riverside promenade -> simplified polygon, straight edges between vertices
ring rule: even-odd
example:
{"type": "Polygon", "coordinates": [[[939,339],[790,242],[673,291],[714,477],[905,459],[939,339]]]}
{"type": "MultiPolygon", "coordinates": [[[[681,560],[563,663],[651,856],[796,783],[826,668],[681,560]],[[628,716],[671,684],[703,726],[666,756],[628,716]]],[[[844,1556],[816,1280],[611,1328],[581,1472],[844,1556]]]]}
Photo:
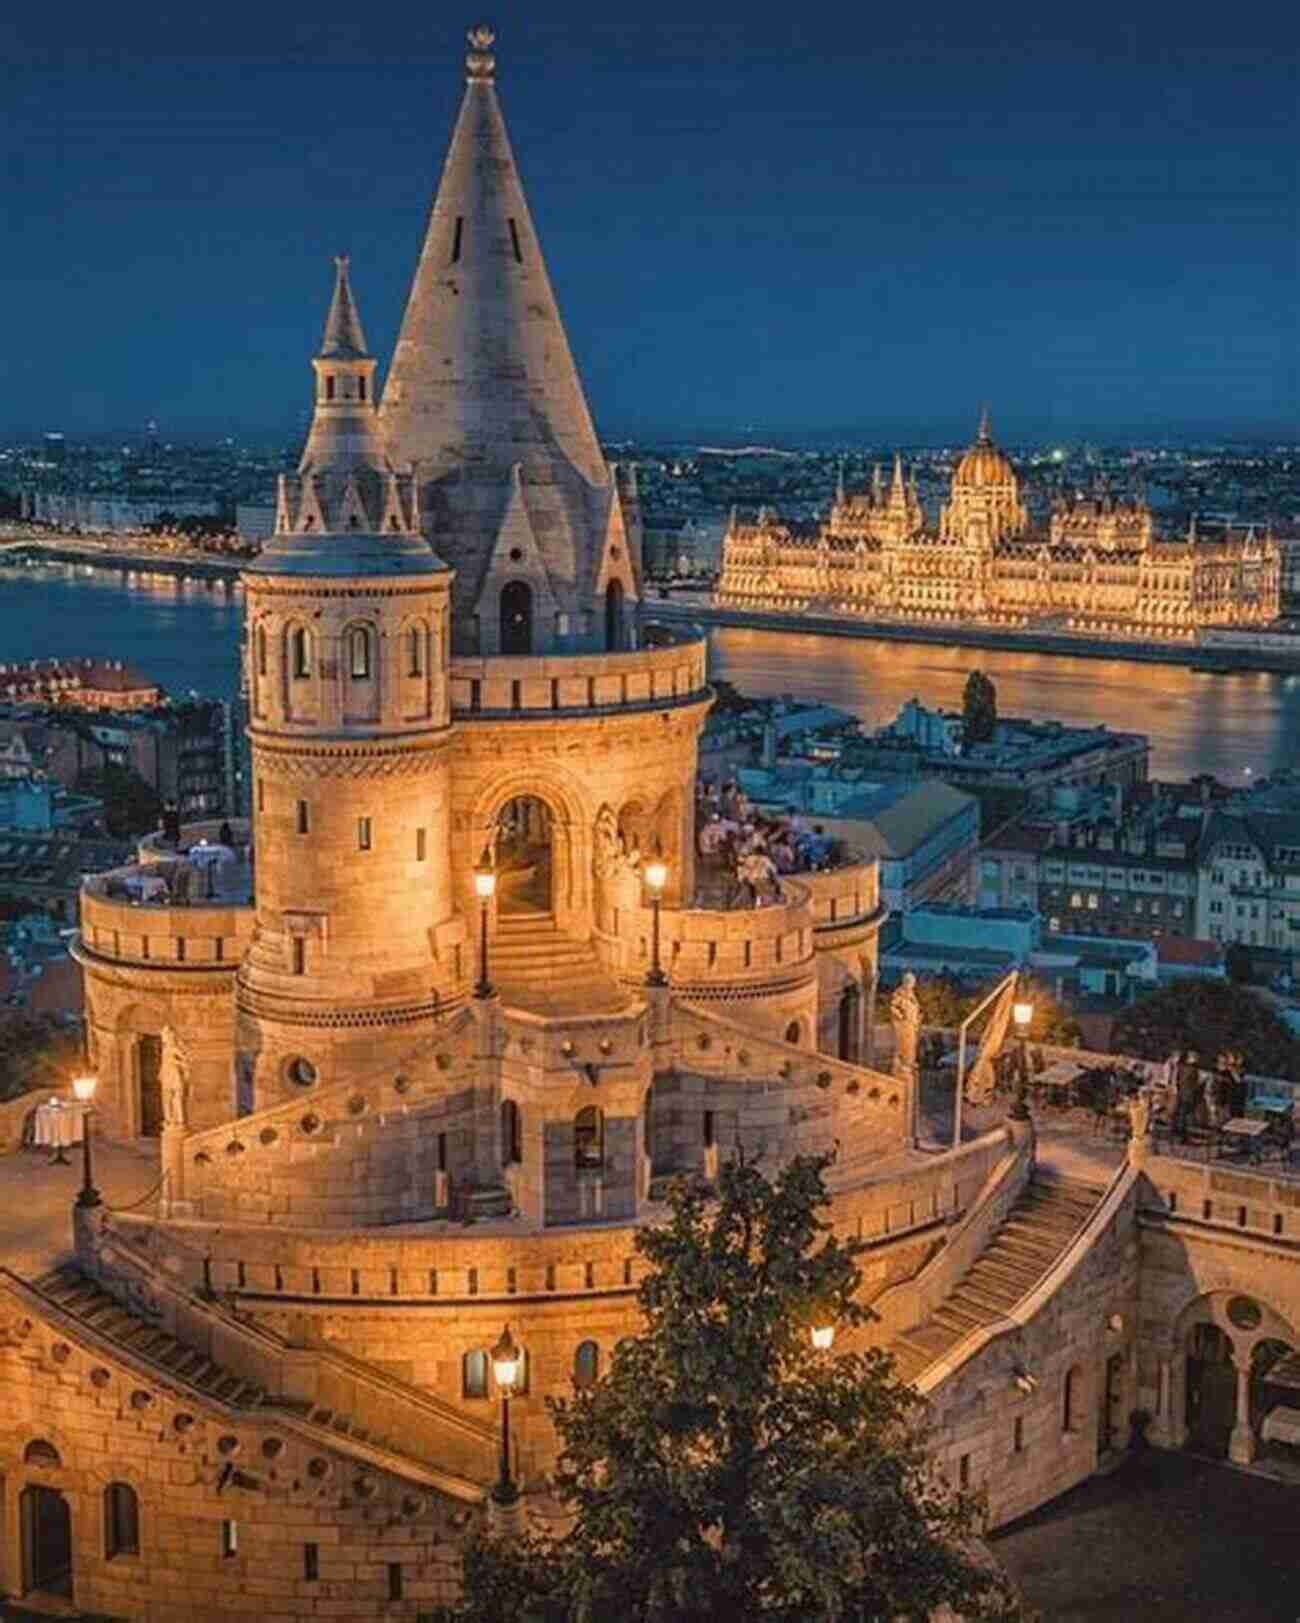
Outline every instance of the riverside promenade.
{"type": "Polygon", "coordinates": [[[646,607],[649,618],[714,626],[885,642],[956,646],[1012,653],[1028,653],[1177,666],[1205,673],[1254,672],[1300,674],[1300,633],[1281,629],[1270,632],[1241,632],[1239,641],[1226,642],[1224,633],[1202,634],[1187,642],[1156,642],[1118,637],[1101,637],[1054,628],[1007,629],[971,621],[873,620],[829,613],[744,610],[714,605],[706,594],[683,593],[669,598],[647,598],[646,607]]]}

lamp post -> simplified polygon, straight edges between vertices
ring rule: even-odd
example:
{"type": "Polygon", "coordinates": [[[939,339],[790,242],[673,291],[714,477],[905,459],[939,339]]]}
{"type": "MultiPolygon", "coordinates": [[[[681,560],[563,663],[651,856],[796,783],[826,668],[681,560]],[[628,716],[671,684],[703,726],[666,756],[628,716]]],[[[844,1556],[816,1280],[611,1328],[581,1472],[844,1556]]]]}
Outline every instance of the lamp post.
{"type": "Polygon", "coordinates": [[[651,967],[647,976],[647,986],[661,988],[668,985],[668,978],[661,965],[661,917],[662,895],[668,879],[668,867],[663,858],[660,843],[656,841],[654,855],[644,864],[643,877],[650,894],[652,913],[652,952],[651,967]]]}
{"type": "Polygon", "coordinates": [[[83,1116],[83,1183],[77,1199],[77,1205],[83,1209],[96,1208],[102,1204],[100,1194],[93,1184],[91,1138],[92,1105],[98,1079],[92,1074],[78,1076],[73,1082],[73,1089],[78,1102],[86,1107],[83,1116]]]}
{"type": "Polygon", "coordinates": [[[502,1401],[502,1417],[500,1463],[498,1480],[493,1490],[493,1500],[501,1507],[512,1507],[519,1499],[519,1488],[512,1478],[510,1456],[509,1403],[519,1377],[521,1358],[520,1350],[511,1335],[510,1328],[506,1326],[501,1337],[492,1350],[491,1357],[495,1379],[502,1401]]]}
{"type": "Polygon", "coordinates": [[[485,846],[482,857],[474,870],[474,887],[480,903],[480,953],[479,978],[475,991],[476,997],[481,1000],[490,999],[496,994],[489,978],[488,951],[488,918],[491,902],[496,890],[497,877],[491,845],[485,846]]]}
{"type": "Polygon", "coordinates": [[[1028,1036],[1034,1013],[1033,1003],[1022,999],[1013,1005],[1013,1018],[1019,1040],[1019,1059],[1016,1097],[1010,1113],[1011,1120],[1026,1121],[1031,1120],[1028,1104],[1028,1036]]]}

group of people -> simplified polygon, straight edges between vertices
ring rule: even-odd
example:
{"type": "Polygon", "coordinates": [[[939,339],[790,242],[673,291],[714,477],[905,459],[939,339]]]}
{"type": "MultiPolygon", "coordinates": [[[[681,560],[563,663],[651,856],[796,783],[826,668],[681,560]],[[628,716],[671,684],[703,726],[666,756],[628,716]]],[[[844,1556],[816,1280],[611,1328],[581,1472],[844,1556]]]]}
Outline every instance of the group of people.
{"type": "Polygon", "coordinates": [[[1218,1129],[1224,1122],[1245,1116],[1249,1092],[1242,1054],[1228,1050],[1220,1055],[1213,1072],[1205,1073],[1196,1050],[1188,1049],[1171,1057],[1167,1064],[1166,1082],[1173,1092],[1172,1136],[1177,1142],[1187,1143],[1189,1129],[1194,1126],[1218,1129]]]}
{"type": "Polygon", "coordinates": [[[706,780],[700,787],[697,799],[697,849],[702,860],[729,873],[732,881],[727,906],[745,905],[755,907],[783,901],[782,876],[818,871],[834,866],[840,847],[821,825],[808,827],[799,813],[770,818],[757,813],[737,784],[728,781],[719,788],[706,780]]]}

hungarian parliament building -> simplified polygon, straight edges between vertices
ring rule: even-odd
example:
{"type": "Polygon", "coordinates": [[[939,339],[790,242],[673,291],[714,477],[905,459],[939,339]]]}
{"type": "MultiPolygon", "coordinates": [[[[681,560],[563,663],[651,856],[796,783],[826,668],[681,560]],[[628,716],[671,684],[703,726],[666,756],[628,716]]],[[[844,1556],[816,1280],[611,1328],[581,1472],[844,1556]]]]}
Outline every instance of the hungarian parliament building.
{"type": "Polygon", "coordinates": [[[982,621],[1009,628],[1052,628],[1083,633],[1193,640],[1200,628],[1268,626],[1280,614],[1281,556],[1277,543],[1250,530],[1198,536],[1195,521],[1182,538],[1158,537],[1149,505],[1139,498],[1116,499],[1107,491],[1058,499],[1045,530],[1032,525],[1016,471],[993,439],[986,414],[975,443],[961,458],[936,530],[929,526],[914,482],[897,456],[889,483],[878,469],[870,489],[859,492],[839,488],[828,518],[811,527],[790,525],[766,508],[748,522],[734,514],[724,538],[723,564],[716,597],[718,607],[928,621],[982,621]]]}

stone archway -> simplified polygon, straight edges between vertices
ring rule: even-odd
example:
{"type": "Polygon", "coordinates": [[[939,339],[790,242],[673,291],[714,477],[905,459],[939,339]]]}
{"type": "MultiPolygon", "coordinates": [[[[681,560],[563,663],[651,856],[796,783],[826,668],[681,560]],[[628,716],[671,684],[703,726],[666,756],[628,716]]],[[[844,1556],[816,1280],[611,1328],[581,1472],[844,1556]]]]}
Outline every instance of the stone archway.
{"type": "MultiPolygon", "coordinates": [[[[1294,1327],[1266,1302],[1242,1290],[1225,1287],[1196,1296],[1186,1304],[1173,1323],[1161,1376],[1167,1395],[1160,1430],[1170,1446],[1186,1446],[1249,1465],[1258,1453],[1263,1416],[1282,1400],[1267,1378],[1278,1361],[1276,1349],[1300,1347],[1294,1327]]],[[[1300,1398],[1286,1406],[1300,1408],[1300,1398]]]]}
{"type": "Polygon", "coordinates": [[[161,1061],[162,1057],[161,1032],[164,1022],[155,1011],[140,1003],[133,1003],[121,1012],[115,1024],[118,1108],[116,1130],[129,1137],[159,1137],[162,1125],[161,1061]]]}
{"type": "MultiPolygon", "coordinates": [[[[511,871],[525,874],[517,883],[524,888],[514,907],[506,903],[509,883],[493,903],[494,922],[528,916],[550,916],[559,932],[584,938],[590,934],[589,840],[581,798],[573,786],[550,773],[527,774],[517,772],[484,788],[471,817],[472,836],[462,877],[467,892],[472,892],[470,868],[486,846],[498,853],[507,848],[520,866],[511,871]],[[530,849],[537,860],[530,874],[527,870],[530,849]],[[539,901],[549,903],[548,914],[542,915],[539,901]]],[[[472,916],[477,917],[477,903],[471,896],[472,916]]]]}
{"type": "Polygon", "coordinates": [[[495,830],[498,917],[553,916],[555,871],[553,817],[547,802],[535,796],[521,796],[507,803],[498,815],[495,830]]]}

